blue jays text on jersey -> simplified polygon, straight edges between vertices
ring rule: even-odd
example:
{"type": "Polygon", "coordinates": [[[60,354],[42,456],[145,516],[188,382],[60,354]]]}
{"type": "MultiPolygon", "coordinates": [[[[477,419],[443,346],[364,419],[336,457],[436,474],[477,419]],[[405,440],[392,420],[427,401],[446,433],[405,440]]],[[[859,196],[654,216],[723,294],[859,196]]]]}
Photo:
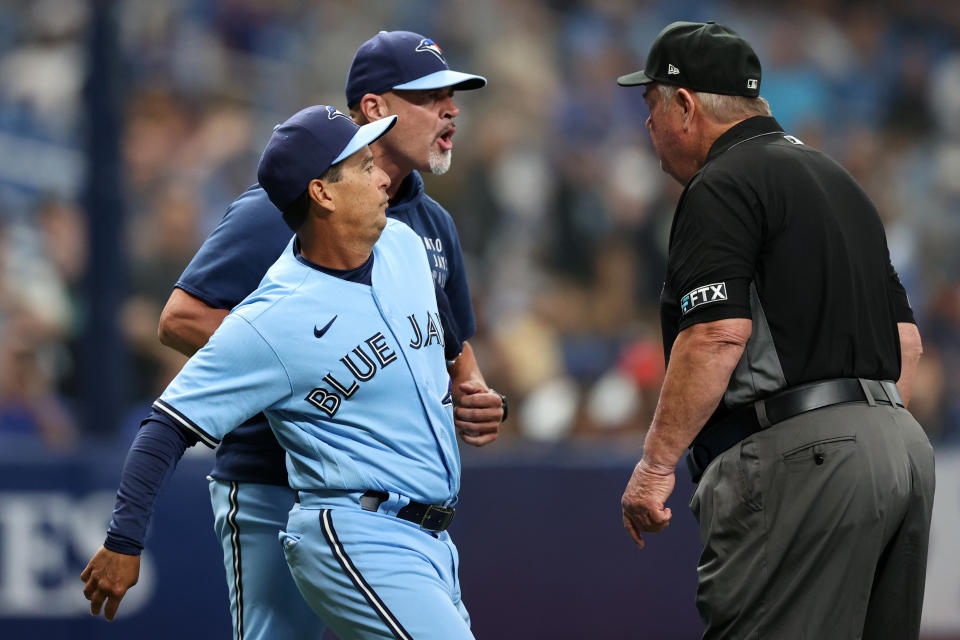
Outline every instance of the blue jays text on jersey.
{"type": "Polygon", "coordinates": [[[289,485],[298,490],[374,490],[400,493],[418,501],[437,504],[454,500],[459,488],[460,463],[453,425],[452,407],[446,403],[449,383],[434,289],[421,240],[405,225],[390,219],[373,251],[371,285],[343,280],[317,269],[297,254],[293,240],[256,291],[233,310],[207,344],[188,362],[154,406],[212,446],[243,421],[263,410],[277,439],[286,451],[289,485]]]}
{"type": "MultiPolygon", "coordinates": [[[[210,235],[175,285],[215,308],[232,309],[254,290],[293,235],[261,187],[254,185],[230,205],[222,221],[210,235]]],[[[415,170],[404,180],[387,210],[387,216],[409,225],[421,238],[435,282],[442,287],[450,304],[461,341],[469,339],[475,331],[475,322],[458,235],[450,214],[425,193],[422,178],[415,170]]],[[[258,415],[225,437],[217,452],[217,460],[211,475],[222,480],[285,485],[287,481],[283,451],[272,434],[264,416],[258,415]]],[[[321,328],[327,320],[317,319],[317,328],[321,328]]],[[[421,331],[429,328],[421,324],[421,331]]]]}
{"type": "MultiPolygon", "coordinates": [[[[373,380],[378,371],[397,361],[396,349],[392,347],[382,331],[378,331],[339,359],[342,370],[328,372],[323,377],[324,386],[313,388],[306,399],[332,419],[335,416],[343,401],[351,399],[357,392],[361,385],[373,380]]],[[[415,313],[408,316],[413,332],[408,345],[413,349],[420,349],[433,345],[444,346],[439,315],[428,311],[423,314],[427,319],[428,332],[425,340],[415,313]]],[[[319,334],[315,328],[314,335],[319,338],[326,334],[326,330],[319,334]]],[[[329,328],[334,320],[324,327],[329,328]]]]}

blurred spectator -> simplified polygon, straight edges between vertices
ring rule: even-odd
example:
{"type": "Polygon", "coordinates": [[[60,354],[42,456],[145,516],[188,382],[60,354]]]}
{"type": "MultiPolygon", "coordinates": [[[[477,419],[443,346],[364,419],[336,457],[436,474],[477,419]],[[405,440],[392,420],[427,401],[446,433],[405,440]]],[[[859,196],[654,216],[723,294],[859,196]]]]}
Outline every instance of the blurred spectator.
{"type": "Polygon", "coordinates": [[[150,401],[159,394],[183,364],[185,358],[173,350],[161,345],[157,337],[157,328],[161,311],[175,283],[196,250],[198,217],[196,192],[190,184],[170,183],[162,186],[146,204],[147,208],[134,222],[130,235],[130,276],[132,292],[123,309],[121,326],[131,349],[136,377],[135,402],[150,401]]]}
{"type": "Polygon", "coordinates": [[[926,364],[926,378],[929,385],[922,408],[932,414],[931,427],[939,438],[946,441],[960,441],[960,377],[956,372],[960,371],[960,282],[954,281],[943,286],[931,299],[926,316],[926,352],[931,356],[926,364]]]}
{"type": "Polygon", "coordinates": [[[52,450],[65,451],[72,449],[77,444],[77,429],[63,401],[52,388],[48,363],[44,362],[36,339],[30,327],[30,320],[25,315],[7,319],[0,335],[0,441],[6,446],[41,443],[52,450]]]}

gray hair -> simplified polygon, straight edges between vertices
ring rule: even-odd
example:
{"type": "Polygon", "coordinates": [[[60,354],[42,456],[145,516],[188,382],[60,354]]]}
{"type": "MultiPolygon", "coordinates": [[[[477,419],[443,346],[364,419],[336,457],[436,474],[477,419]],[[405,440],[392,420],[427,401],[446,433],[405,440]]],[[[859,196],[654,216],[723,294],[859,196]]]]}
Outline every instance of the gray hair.
{"type": "MultiPolygon", "coordinates": [[[[765,98],[759,96],[755,98],[693,91],[693,95],[696,97],[704,111],[712,119],[721,123],[732,122],[754,116],[772,116],[769,104],[765,98]]],[[[679,87],[660,83],[655,84],[660,93],[665,110],[678,91],[679,87]]]]}

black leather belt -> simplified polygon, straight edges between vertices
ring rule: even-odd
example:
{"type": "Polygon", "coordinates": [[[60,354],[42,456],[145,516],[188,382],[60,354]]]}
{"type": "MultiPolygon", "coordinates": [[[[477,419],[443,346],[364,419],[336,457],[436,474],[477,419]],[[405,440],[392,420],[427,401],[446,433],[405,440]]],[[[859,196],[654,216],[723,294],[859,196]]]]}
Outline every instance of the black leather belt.
{"type": "Polygon", "coordinates": [[[888,381],[882,381],[851,378],[829,380],[805,384],[785,390],[769,398],[738,408],[700,433],[694,440],[686,457],[687,467],[693,481],[697,483],[711,461],[737,443],[751,435],[775,424],[809,411],[837,404],[851,402],[865,402],[872,406],[878,403],[902,407],[904,406],[895,383],[888,381]]]}
{"type": "MultiPolygon", "coordinates": [[[[433,532],[441,532],[447,529],[453,520],[455,513],[455,508],[426,504],[412,501],[397,512],[396,517],[403,519],[418,525],[425,530],[433,532]]],[[[389,495],[384,492],[370,490],[364,493],[360,500],[361,507],[368,511],[377,511],[382,503],[388,499],[389,495]]]]}

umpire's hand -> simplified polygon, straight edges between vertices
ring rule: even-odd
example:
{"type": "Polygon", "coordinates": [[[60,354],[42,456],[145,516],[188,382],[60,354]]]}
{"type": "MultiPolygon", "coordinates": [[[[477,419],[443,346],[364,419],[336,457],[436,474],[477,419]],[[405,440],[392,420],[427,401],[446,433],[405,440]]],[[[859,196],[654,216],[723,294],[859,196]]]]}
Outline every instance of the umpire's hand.
{"type": "Polygon", "coordinates": [[[665,507],[665,502],[672,492],[675,484],[675,476],[673,468],[654,467],[641,460],[636,466],[621,499],[623,521],[628,533],[641,549],[646,545],[639,532],[659,532],[669,525],[672,513],[670,508],[665,507]]]}
{"type": "Polygon", "coordinates": [[[81,580],[85,581],[84,594],[91,603],[90,611],[93,616],[98,615],[105,602],[104,617],[109,621],[113,620],[121,601],[128,589],[137,583],[139,575],[140,556],[123,554],[111,551],[101,546],[81,574],[81,580]]]}

